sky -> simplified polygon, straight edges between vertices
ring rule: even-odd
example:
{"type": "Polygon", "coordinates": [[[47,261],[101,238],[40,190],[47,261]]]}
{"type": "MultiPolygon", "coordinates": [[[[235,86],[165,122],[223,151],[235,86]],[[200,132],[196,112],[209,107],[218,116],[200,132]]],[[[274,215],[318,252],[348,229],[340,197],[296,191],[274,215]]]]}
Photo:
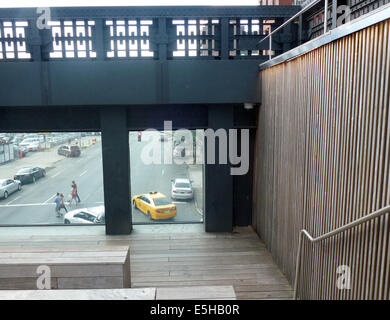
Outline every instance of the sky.
{"type": "Polygon", "coordinates": [[[257,0],[163,0],[165,1],[159,0],[0,0],[0,8],[30,7],[42,7],[81,6],[139,6],[156,5],[160,6],[165,5],[220,5],[258,5],[259,1],[257,0]]]}

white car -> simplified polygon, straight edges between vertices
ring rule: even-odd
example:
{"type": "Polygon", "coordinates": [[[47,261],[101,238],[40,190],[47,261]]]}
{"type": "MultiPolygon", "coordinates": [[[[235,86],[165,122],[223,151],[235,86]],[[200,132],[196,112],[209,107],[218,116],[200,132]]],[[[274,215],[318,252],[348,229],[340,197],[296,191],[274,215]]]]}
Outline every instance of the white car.
{"type": "Polygon", "coordinates": [[[103,205],[95,207],[78,209],[67,212],[64,217],[64,223],[67,224],[96,224],[105,223],[105,209],[104,205],[103,205]]]}
{"type": "Polygon", "coordinates": [[[40,144],[39,142],[33,142],[29,144],[26,147],[27,150],[30,151],[37,151],[39,150],[40,144]]]}
{"type": "Polygon", "coordinates": [[[19,145],[19,147],[23,147],[27,149],[29,151],[38,151],[38,150],[40,143],[40,139],[34,138],[26,138],[28,139],[24,139],[19,145]]]}
{"type": "Polygon", "coordinates": [[[38,139],[38,140],[42,138],[37,134],[27,134],[22,137],[25,139],[38,139]]]}
{"type": "Polygon", "coordinates": [[[176,200],[181,199],[185,200],[189,200],[193,199],[193,191],[191,183],[191,182],[193,182],[186,178],[177,178],[173,180],[172,181],[171,179],[172,183],[171,195],[172,199],[176,200]]]}
{"type": "Polygon", "coordinates": [[[14,192],[22,190],[21,189],[21,183],[19,180],[7,179],[4,179],[0,180],[0,198],[2,198],[7,199],[10,194],[14,192]]]}

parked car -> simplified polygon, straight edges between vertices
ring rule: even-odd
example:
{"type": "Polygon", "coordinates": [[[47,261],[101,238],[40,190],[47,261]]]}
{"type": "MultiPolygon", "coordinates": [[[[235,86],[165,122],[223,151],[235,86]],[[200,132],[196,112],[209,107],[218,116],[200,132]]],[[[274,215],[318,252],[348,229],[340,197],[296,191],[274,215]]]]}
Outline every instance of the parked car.
{"type": "Polygon", "coordinates": [[[89,224],[93,223],[98,224],[105,223],[105,209],[104,205],[103,205],[95,207],[78,209],[67,212],[64,217],[64,223],[67,224],[74,224],[85,223],[89,224]]]}
{"type": "Polygon", "coordinates": [[[23,140],[24,139],[20,136],[15,136],[12,141],[13,144],[15,145],[19,145],[23,140]]]}
{"type": "Polygon", "coordinates": [[[193,199],[193,191],[192,187],[191,182],[189,179],[185,178],[177,178],[173,180],[171,180],[172,184],[171,189],[171,195],[172,199],[176,200],[179,199],[188,200],[193,199]]]}
{"type": "Polygon", "coordinates": [[[63,155],[67,157],[76,157],[80,156],[81,152],[81,150],[79,146],[74,146],[66,145],[58,148],[58,153],[59,155],[63,155]]]}
{"type": "Polygon", "coordinates": [[[41,138],[41,136],[35,133],[35,135],[33,132],[32,134],[28,134],[24,135],[24,137],[22,138],[27,139],[36,139],[40,140],[41,138]]]}
{"type": "Polygon", "coordinates": [[[22,157],[25,157],[26,156],[28,152],[27,148],[23,147],[18,147],[17,145],[13,145],[14,155],[15,158],[19,158],[20,156],[21,151],[22,153],[22,157]]]}
{"type": "Polygon", "coordinates": [[[9,179],[3,179],[1,180],[0,181],[0,198],[2,198],[7,199],[9,195],[13,193],[13,192],[20,191],[21,189],[21,181],[17,180],[9,179]]]}
{"type": "Polygon", "coordinates": [[[38,151],[41,140],[37,138],[26,138],[28,139],[24,139],[19,145],[19,147],[24,147],[29,151],[38,151]]]}
{"type": "Polygon", "coordinates": [[[46,175],[46,171],[42,168],[38,167],[27,167],[19,170],[14,177],[14,180],[19,180],[23,184],[30,182],[34,182],[34,184],[37,179],[44,177],[46,175]]]}
{"type": "Polygon", "coordinates": [[[3,143],[10,143],[12,140],[13,139],[9,136],[0,136],[0,142],[3,143]]]}
{"type": "Polygon", "coordinates": [[[132,203],[134,208],[139,210],[142,212],[152,220],[157,219],[169,219],[175,217],[177,214],[177,209],[175,205],[171,203],[171,201],[163,194],[159,192],[149,192],[149,193],[137,195],[132,198],[132,203]]]}
{"type": "Polygon", "coordinates": [[[22,146],[20,147],[25,147],[28,151],[32,151],[35,152],[39,151],[40,146],[40,142],[39,142],[35,141],[37,142],[32,142],[26,145],[27,146],[22,146]]]}

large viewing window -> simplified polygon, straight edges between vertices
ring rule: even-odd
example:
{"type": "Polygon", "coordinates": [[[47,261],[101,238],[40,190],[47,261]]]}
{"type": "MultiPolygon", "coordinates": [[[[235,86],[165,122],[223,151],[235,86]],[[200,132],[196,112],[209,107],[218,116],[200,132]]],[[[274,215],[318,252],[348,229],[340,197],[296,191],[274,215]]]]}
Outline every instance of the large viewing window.
{"type": "Polygon", "coordinates": [[[170,131],[160,131],[153,130],[149,131],[130,132],[129,140],[130,144],[131,197],[133,207],[132,214],[133,224],[166,223],[202,223],[204,212],[204,187],[203,144],[204,134],[203,130],[191,131],[186,130],[170,131]]]}
{"type": "Polygon", "coordinates": [[[105,224],[103,186],[101,138],[100,133],[92,132],[61,133],[51,132],[43,133],[0,133],[0,225],[80,224],[84,225],[99,224],[105,224]],[[63,195],[63,202],[60,196],[63,195]]]}

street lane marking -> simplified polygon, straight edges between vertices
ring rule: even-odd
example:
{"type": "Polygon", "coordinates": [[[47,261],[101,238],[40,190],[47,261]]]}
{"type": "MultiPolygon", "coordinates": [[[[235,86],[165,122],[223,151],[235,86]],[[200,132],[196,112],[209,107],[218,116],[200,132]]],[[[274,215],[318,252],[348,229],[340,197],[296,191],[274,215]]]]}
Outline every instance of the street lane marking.
{"type": "Polygon", "coordinates": [[[43,203],[45,204],[56,196],[56,194],[55,194],[52,196],[43,203]]]}
{"type": "Polygon", "coordinates": [[[19,207],[36,206],[40,206],[51,205],[55,205],[54,201],[53,203],[39,203],[23,204],[18,204],[4,205],[0,205],[0,207],[19,207]]]}
{"type": "Polygon", "coordinates": [[[80,177],[87,173],[88,170],[84,171],[84,172],[80,174],[80,177]]]}
{"type": "Polygon", "coordinates": [[[7,205],[11,204],[13,202],[22,197],[23,196],[19,196],[17,197],[11,201],[6,204],[7,205]]]}
{"type": "Polygon", "coordinates": [[[57,176],[65,170],[62,170],[60,171],[54,175],[50,177],[53,178],[57,176]]]}
{"type": "MultiPolygon", "coordinates": [[[[0,208],[15,207],[19,207],[38,206],[53,206],[55,205],[54,201],[53,203],[39,203],[21,204],[2,205],[0,205],[0,208]]],[[[90,203],[83,203],[83,206],[73,206],[73,205],[70,207],[81,208],[79,209],[84,208],[91,206],[104,204],[104,202],[92,202],[90,203]]]]}
{"type": "Polygon", "coordinates": [[[180,202],[174,201],[171,203],[176,204],[186,204],[190,202],[180,202]]]}

